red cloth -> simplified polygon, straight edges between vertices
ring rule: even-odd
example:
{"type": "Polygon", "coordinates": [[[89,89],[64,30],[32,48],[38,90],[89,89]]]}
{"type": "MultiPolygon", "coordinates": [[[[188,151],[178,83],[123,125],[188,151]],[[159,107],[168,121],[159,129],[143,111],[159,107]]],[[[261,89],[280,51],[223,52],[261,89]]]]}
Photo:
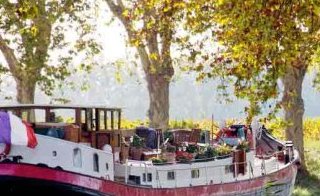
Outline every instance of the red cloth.
{"type": "Polygon", "coordinates": [[[27,146],[31,148],[35,148],[37,145],[38,144],[37,139],[34,132],[33,128],[30,126],[32,125],[24,121],[23,122],[25,125],[27,129],[27,132],[28,142],[27,146]]]}
{"type": "Polygon", "coordinates": [[[248,130],[247,135],[247,141],[249,142],[250,148],[250,149],[254,149],[253,142],[253,136],[250,130],[249,132],[248,130]]]}

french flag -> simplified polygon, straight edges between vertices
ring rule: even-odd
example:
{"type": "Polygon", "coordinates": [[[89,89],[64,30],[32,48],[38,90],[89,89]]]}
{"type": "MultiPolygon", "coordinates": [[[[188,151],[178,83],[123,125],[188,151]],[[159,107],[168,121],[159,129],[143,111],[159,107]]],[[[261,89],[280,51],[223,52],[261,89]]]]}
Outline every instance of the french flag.
{"type": "Polygon", "coordinates": [[[10,112],[8,113],[4,112],[0,112],[0,143],[10,144],[15,145],[21,145],[26,146],[31,148],[35,148],[37,145],[37,140],[33,130],[29,124],[23,121],[18,117],[14,115],[10,112]]]}

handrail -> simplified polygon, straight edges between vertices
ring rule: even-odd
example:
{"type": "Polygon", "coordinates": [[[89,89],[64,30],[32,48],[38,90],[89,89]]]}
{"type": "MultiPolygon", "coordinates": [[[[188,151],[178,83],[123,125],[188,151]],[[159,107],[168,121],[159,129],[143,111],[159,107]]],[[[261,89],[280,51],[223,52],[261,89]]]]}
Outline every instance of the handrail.
{"type": "MultiPolygon", "coordinates": [[[[249,171],[248,172],[247,178],[250,179],[254,178],[257,173],[254,171],[263,165],[264,165],[263,171],[261,168],[261,172],[260,175],[265,175],[272,171],[277,170],[279,170],[279,165],[276,166],[276,168],[272,167],[268,169],[268,165],[272,162],[269,162],[269,164],[266,164],[265,160],[262,160],[261,165],[253,166],[251,161],[236,162],[234,163],[228,164],[224,164],[209,166],[207,164],[204,166],[197,167],[196,169],[202,169],[204,168],[206,170],[205,175],[205,181],[207,185],[208,183],[208,176],[210,176],[207,171],[210,169],[219,168],[220,183],[223,183],[225,178],[224,177],[225,175],[223,171],[226,166],[234,166],[235,169],[237,169],[236,165],[245,164],[249,171]]],[[[178,168],[172,169],[156,168],[156,173],[158,177],[157,180],[158,181],[157,185],[161,184],[163,185],[164,180],[159,179],[159,173],[163,172],[172,171],[176,172],[177,171],[193,171],[191,170],[195,168],[178,168]]],[[[237,175],[236,174],[232,181],[237,181],[238,179],[238,175],[237,171],[235,171],[237,175]]],[[[193,183],[193,179],[190,180],[191,184],[190,185],[194,184],[193,183]]],[[[275,162],[278,163],[277,159],[274,159],[275,162]]],[[[175,182],[175,187],[177,187],[177,185],[175,182]]],[[[175,181],[179,180],[175,178],[175,181]]]]}
{"type": "Polygon", "coordinates": [[[263,158],[268,159],[274,157],[276,155],[277,156],[281,153],[285,152],[285,150],[281,150],[283,151],[275,151],[275,152],[271,154],[259,155],[255,155],[255,157],[259,158],[263,158]]]}
{"type": "MultiPolygon", "coordinates": [[[[240,169],[236,166],[243,164],[248,173],[244,175],[245,178],[250,179],[261,175],[265,175],[271,172],[276,171],[280,169],[280,162],[278,157],[280,153],[283,153],[283,151],[276,151],[272,155],[264,156],[254,156],[258,158],[264,157],[268,157],[272,159],[258,159],[260,160],[259,164],[253,164],[252,160],[242,161],[243,162],[226,163],[214,165],[210,165],[206,163],[201,165],[201,164],[194,168],[190,166],[196,161],[189,162],[190,167],[182,168],[181,167],[175,168],[157,167],[153,167],[157,165],[155,165],[150,162],[150,166],[146,161],[142,161],[130,160],[134,164],[138,164],[146,170],[144,172],[147,179],[147,170],[151,172],[153,168],[156,176],[155,180],[156,180],[155,186],[160,187],[166,186],[166,179],[162,172],[174,171],[175,173],[174,185],[173,186],[177,187],[179,183],[177,172],[180,171],[192,171],[192,169],[205,169],[205,176],[202,175],[202,179],[204,184],[212,183],[215,181],[214,183],[222,183],[226,181],[225,176],[228,176],[228,182],[235,181],[239,180],[239,175],[237,170],[240,169]],[[230,179],[230,173],[225,174],[225,168],[228,166],[233,167],[233,173],[231,170],[230,172],[237,175],[230,179]],[[218,172],[219,178],[212,178],[210,171],[210,169],[213,171],[218,172]],[[146,167],[151,166],[151,169],[146,167]]],[[[191,187],[195,183],[200,182],[195,179],[192,179],[192,176],[190,176],[190,180],[185,182],[187,187],[189,183],[191,187]]],[[[219,163],[218,161],[214,163],[219,163]]],[[[165,165],[164,163],[160,165],[165,165]]]]}
{"type": "MultiPolygon", "coordinates": [[[[226,154],[228,155],[216,156],[209,158],[197,159],[193,159],[189,161],[177,161],[174,163],[188,164],[190,164],[196,162],[205,162],[217,160],[221,160],[232,157],[232,154],[226,154]]],[[[256,158],[263,159],[269,159],[275,156],[278,158],[279,154],[283,153],[286,150],[281,150],[283,151],[277,151],[269,155],[255,155],[256,158]]],[[[173,163],[157,163],[155,164],[151,162],[150,163],[155,166],[168,165],[172,165],[173,163]]],[[[130,160],[130,162],[144,164],[145,161],[134,160],[130,160]]],[[[250,150],[249,152],[251,152],[250,150]]]]}

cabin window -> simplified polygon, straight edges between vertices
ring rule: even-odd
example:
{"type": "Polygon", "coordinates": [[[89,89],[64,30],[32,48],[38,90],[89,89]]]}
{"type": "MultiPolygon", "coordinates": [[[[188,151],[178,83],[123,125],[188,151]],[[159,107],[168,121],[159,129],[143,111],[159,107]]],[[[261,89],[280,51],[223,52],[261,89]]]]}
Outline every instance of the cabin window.
{"type": "Polygon", "coordinates": [[[175,172],[173,171],[169,171],[167,174],[167,179],[170,180],[174,180],[175,178],[175,172]]]}
{"type": "Polygon", "coordinates": [[[193,169],[192,171],[191,169],[191,174],[192,178],[199,178],[200,174],[199,169],[193,169]]]}
{"type": "Polygon", "coordinates": [[[109,170],[109,166],[107,162],[106,164],[106,170],[108,171],[109,170]]]}
{"type": "Polygon", "coordinates": [[[53,158],[54,157],[58,156],[57,155],[57,152],[56,151],[52,151],[53,158]]]}
{"type": "Polygon", "coordinates": [[[95,153],[93,156],[93,169],[95,172],[99,172],[99,159],[98,154],[95,153]]]}
{"type": "Polygon", "coordinates": [[[87,109],[86,112],[86,124],[87,128],[85,128],[89,131],[92,131],[92,122],[93,124],[92,119],[93,119],[92,114],[92,110],[91,109],[87,109]]]}
{"type": "Polygon", "coordinates": [[[130,184],[131,183],[132,183],[140,185],[141,184],[140,177],[140,176],[129,175],[129,179],[128,179],[130,184]]]}
{"type": "Polygon", "coordinates": [[[86,122],[86,114],[85,110],[81,110],[81,123],[85,124],[86,122]]]}
{"type": "Polygon", "coordinates": [[[81,150],[79,148],[75,148],[73,151],[73,163],[74,167],[76,167],[81,168],[82,166],[82,161],[81,150]]]}
{"type": "Polygon", "coordinates": [[[147,173],[147,179],[146,178],[146,174],[144,172],[143,174],[143,181],[146,182],[146,179],[148,181],[147,182],[151,182],[152,180],[152,173],[147,173]]]}
{"type": "Polygon", "coordinates": [[[232,165],[228,165],[226,166],[225,167],[225,174],[228,174],[233,172],[233,168],[232,165]]]}
{"type": "Polygon", "coordinates": [[[34,110],[35,112],[35,119],[36,117],[35,122],[45,122],[45,110],[38,109],[34,110]]]}
{"type": "Polygon", "coordinates": [[[26,121],[28,121],[28,111],[22,111],[21,114],[21,118],[26,121]]]}

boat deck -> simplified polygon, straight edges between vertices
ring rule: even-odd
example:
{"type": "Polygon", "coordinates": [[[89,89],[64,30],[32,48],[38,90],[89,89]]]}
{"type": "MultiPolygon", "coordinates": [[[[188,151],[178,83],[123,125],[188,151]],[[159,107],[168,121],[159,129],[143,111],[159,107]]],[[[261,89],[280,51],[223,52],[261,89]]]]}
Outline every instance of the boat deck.
{"type": "Polygon", "coordinates": [[[249,180],[274,173],[287,167],[291,162],[285,164],[285,162],[279,160],[277,156],[272,156],[268,158],[261,159],[261,158],[254,156],[253,152],[248,152],[247,154],[248,160],[244,163],[232,163],[232,157],[203,162],[177,163],[173,164],[153,165],[151,161],[144,161],[128,160],[128,162],[123,164],[119,163],[115,163],[115,180],[126,183],[155,188],[170,188],[194,186],[235,182],[245,180],[249,180]],[[240,168],[237,164],[243,164],[244,166],[242,173],[240,168]],[[128,175],[128,178],[124,177],[128,175]]]}

